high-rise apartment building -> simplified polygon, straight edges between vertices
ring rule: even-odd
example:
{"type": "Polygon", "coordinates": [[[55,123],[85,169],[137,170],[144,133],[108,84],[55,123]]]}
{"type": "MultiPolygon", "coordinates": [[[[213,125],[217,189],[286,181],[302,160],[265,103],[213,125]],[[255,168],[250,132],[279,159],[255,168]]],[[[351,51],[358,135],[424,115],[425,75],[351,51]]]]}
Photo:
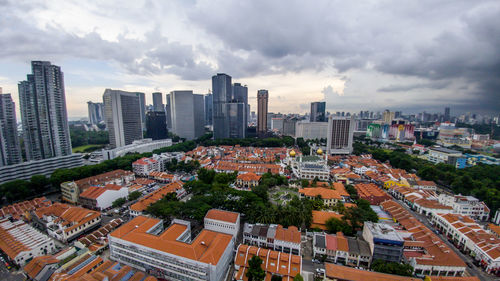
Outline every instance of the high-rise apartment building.
{"type": "Polygon", "coordinates": [[[268,91],[266,90],[258,90],[257,97],[257,129],[257,133],[261,135],[266,133],[268,128],[267,125],[268,102],[268,91]]]}
{"type": "Polygon", "coordinates": [[[17,129],[16,114],[15,109],[15,105],[10,94],[2,94],[2,91],[0,87],[0,167],[10,165],[17,164],[22,162],[22,158],[17,129]]]}
{"type": "Polygon", "coordinates": [[[166,116],[164,111],[150,111],[146,113],[146,137],[155,140],[165,139],[168,137],[168,133],[166,125],[166,116]]]}
{"type": "Polygon", "coordinates": [[[213,95],[210,93],[209,93],[204,96],[205,114],[205,124],[208,125],[212,125],[213,106],[213,95]]]}
{"type": "Polygon", "coordinates": [[[227,112],[227,108],[226,104],[232,101],[232,78],[228,75],[223,73],[219,73],[212,77],[213,109],[213,131],[215,139],[228,138],[229,136],[227,112]]]}
{"type": "Polygon", "coordinates": [[[313,102],[311,103],[310,122],[323,122],[327,121],[325,113],[326,109],[326,102],[313,102]]]}
{"type": "Polygon", "coordinates": [[[204,102],[203,95],[193,94],[193,91],[172,91],[170,94],[170,104],[171,110],[172,132],[180,137],[190,140],[200,137],[204,134],[204,121],[205,117],[204,112],[204,102]]]}
{"type": "Polygon", "coordinates": [[[89,101],[87,102],[88,106],[88,113],[89,123],[93,125],[96,125],[103,121],[104,121],[103,110],[103,103],[96,103],[89,101]]]}
{"type": "Polygon", "coordinates": [[[383,113],[383,117],[382,117],[384,122],[388,124],[391,124],[392,120],[395,119],[395,112],[392,112],[388,110],[385,110],[383,113]]]}
{"type": "Polygon", "coordinates": [[[111,147],[114,148],[131,144],[135,140],[139,140],[143,138],[142,113],[141,93],[133,92],[129,92],[118,90],[106,89],[103,95],[104,107],[104,113],[106,125],[109,132],[109,138],[111,147]]]}
{"type": "Polygon", "coordinates": [[[353,117],[344,117],[331,116],[330,115],[328,125],[327,144],[328,154],[348,154],[352,153],[353,147],[353,139],[354,127],[355,123],[353,117]]]}
{"type": "Polygon", "coordinates": [[[153,111],[159,112],[163,112],[165,111],[163,103],[162,94],[161,92],[154,92],[153,94],[152,92],[153,104],[153,111]]]}
{"type": "Polygon", "coordinates": [[[37,160],[60,156],[71,155],[71,145],[67,115],[63,74],[60,67],[52,64],[47,61],[32,61],[32,74],[27,74],[27,80],[21,81],[18,85],[22,124],[23,126],[23,137],[27,160],[37,160]]]}

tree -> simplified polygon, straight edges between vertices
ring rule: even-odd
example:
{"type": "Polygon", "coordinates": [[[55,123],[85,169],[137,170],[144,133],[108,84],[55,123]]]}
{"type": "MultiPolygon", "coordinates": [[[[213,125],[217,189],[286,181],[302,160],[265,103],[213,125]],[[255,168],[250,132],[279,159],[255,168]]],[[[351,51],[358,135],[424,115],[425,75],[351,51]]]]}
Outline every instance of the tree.
{"type": "Polygon", "coordinates": [[[294,277],[293,281],[304,281],[303,277],[299,274],[298,274],[294,277]]]}
{"type": "Polygon", "coordinates": [[[411,265],[407,264],[401,264],[393,262],[389,262],[382,260],[378,259],[373,262],[372,261],[371,269],[377,272],[392,274],[406,276],[412,276],[413,274],[413,268],[411,265]]]}
{"type": "Polygon", "coordinates": [[[302,179],[301,182],[301,186],[304,188],[309,186],[309,181],[305,179],[302,179]]]}
{"type": "Polygon", "coordinates": [[[142,195],[142,193],[138,191],[133,191],[135,192],[131,192],[128,197],[128,200],[131,201],[135,200],[141,197],[142,195]]]}
{"type": "Polygon", "coordinates": [[[282,281],[282,276],[277,275],[273,275],[271,279],[271,281],[282,281]]]}
{"type": "Polygon", "coordinates": [[[119,207],[126,203],[126,201],[127,201],[125,197],[121,197],[123,198],[119,198],[112,202],[112,207],[115,208],[119,207]]]}
{"type": "Polygon", "coordinates": [[[249,281],[261,281],[265,279],[266,274],[262,268],[261,269],[262,260],[257,256],[253,256],[249,261],[249,267],[247,272],[246,275],[247,276],[249,281]]]}
{"type": "Polygon", "coordinates": [[[352,227],[345,221],[341,220],[337,218],[331,218],[327,220],[325,224],[328,231],[328,232],[333,233],[342,232],[347,235],[353,234],[352,233],[352,227]]]}

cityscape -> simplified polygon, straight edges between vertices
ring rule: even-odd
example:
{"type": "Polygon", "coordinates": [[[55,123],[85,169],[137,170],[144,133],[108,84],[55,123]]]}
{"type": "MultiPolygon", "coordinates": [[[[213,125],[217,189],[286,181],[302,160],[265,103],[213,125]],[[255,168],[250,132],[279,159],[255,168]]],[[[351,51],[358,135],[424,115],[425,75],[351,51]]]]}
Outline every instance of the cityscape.
{"type": "Polygon", "coordinates": [[[364,281],[368,280],[421,281],[487,281],[500,279],[500,79],[498,46],[500,5],[494,1],[459,3],[413,3],[407,7],[390,1],[375,3],[327,3],[231,2],[179,1],[108,4],[89,2],[88,6],[74,3],[0,2],[1,22],[0,41],[19,45],[4,48],[0,74],[0,277],[6,280],[67,281],[197,280],[218,281],[364,281]],[[16,29],[26,30],[25,35],[12,36],[16,29]]]}

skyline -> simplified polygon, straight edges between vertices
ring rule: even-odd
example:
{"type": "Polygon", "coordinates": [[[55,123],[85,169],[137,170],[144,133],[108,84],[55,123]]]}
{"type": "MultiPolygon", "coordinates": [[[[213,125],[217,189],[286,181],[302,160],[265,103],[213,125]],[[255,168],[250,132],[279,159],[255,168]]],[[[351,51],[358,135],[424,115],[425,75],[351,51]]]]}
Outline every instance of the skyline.
{"type": "Polygon", "coordinates": [[[421,2],[409,4],[388,1],[380,4],[338,3],[321,2],[314,5],[287,4],[286,8],[277,2],[225,3],[221,1],[212,5],[209,1],[157,3],[151,0],[133,4],[119,11],[111,10],[114,4],[87,4],[83,7],[60,1],[48,3],[34,1],[24,2],[2,0],[0,7],[2,15],[0,37],[0,85],[5,93],[11,93],[19,113],[19,96],[17,85],[29,71],[31,60],[48,60],[62,68],[65,78],[68,114],[71,118],[87,116],[87,101],[101,102],[105,88],[146,93],[147,104],[152,104],[152,92],[161,91],[164,95],[175,90],[191,90],[195,93],[206,94],[211,87],[211,77],[217,73],[225,73],[233,77],[233,81],[248,86],[250,109],[255,112],[257,89],[269,89],[269,112],[307,113],[311,102],[326,101],[326,111],[401,110],[406,113],[426,112],[443,112],[445,107],[450,107],[452,116],[468,111],[496,115],[500,106],[500,52],[498,48],[500,35],[500,3],[496,1],[435,3],[421,2]]]}

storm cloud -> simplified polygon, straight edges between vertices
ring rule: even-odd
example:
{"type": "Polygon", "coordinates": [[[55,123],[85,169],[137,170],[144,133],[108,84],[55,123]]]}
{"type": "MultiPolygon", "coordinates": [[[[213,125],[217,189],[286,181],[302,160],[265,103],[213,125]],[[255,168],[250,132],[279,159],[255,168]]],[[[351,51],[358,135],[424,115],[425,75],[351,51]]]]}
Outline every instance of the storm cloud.
{"type": "Polygon", "coordinates": [[[122,2],[83,5],[69,4],[62,1],[51,5],[41,2],[0,0],[0,58],[12,60],[80,58],[112,62],[128,73],[141,76],[173,75],[184,81],[208,80],[215,72],[225,72],[239,78],[271,77],[289,74],[316,73],[335,78],[345,76],[348,82],[345,91],[335,91],[330,84],[317,85],[318,93],[343,99],[354,105],[357,99],[361,109],[369,99],[373,108],[378,101],[381,108],[391,102],[396,106],[413,102],[453,104],[458,108],[468,108],[498,113],[500,103],[500,1],[453,1],[355,1],[239,1],[219,0],[177,1],[166,3],[162,1],[137,1],[134,7],[124,6],[122,2]],[[78,18],[80,25],[71,22],[67,15],[80,12],[84,15],[78,18]],[[356,79],[358,73],[363,73],[364,80],[356,79]],[[61,6],[60,15],[53,8],[61,6]]]}

